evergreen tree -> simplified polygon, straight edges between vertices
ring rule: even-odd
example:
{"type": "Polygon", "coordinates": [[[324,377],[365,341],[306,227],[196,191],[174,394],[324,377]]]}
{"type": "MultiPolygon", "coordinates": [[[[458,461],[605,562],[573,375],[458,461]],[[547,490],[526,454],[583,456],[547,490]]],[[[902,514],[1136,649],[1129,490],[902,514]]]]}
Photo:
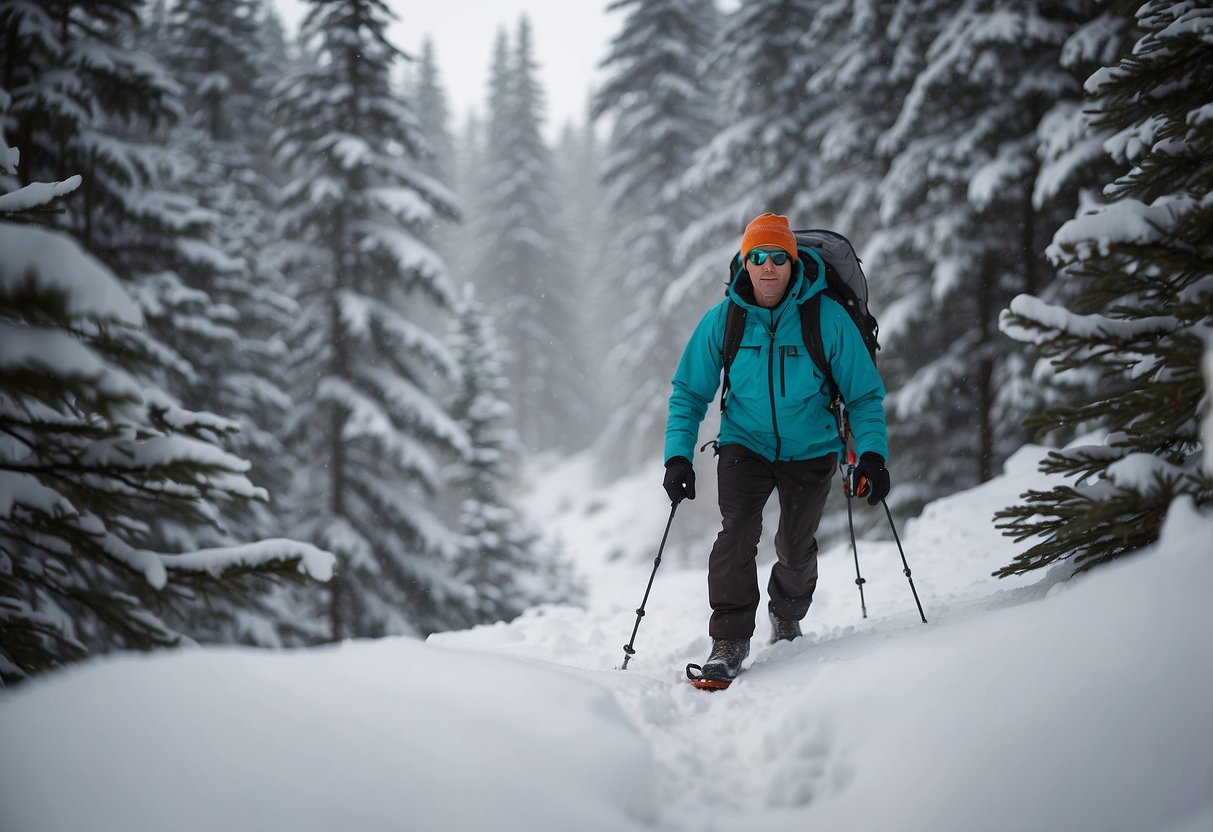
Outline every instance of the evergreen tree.
{"type": "Polygon", "coordinates": [[[1209,393],[1202,383],[1201,366],[1213,317],[1213,123],[1207,116],[1213,107],[1213,12],[1194,3],[1154,1],[1143,5],[1136,16],[1145,34],[1116,65],[1096,71],[1087,81],[1094,129],[1113,134],[1105,145],[1123,172],[1104,188],[1105,204],[1087,207],[1057,232],[1048,253],[1082,289],[1069,310],[1026,295],[1015,299],[1004,319],[1004,330],[1035,345],[1064,374],[1097,372],[1101,382],[1082,403],[1052,407],[1034,416],[1033,425],[1046,430],[1081,423],[1108,431],[1104,445],[1072,447],[1050,453],[1041,469],[1077,478],[1077,483],[1024,494],[1025,502],[998,513],[1001,528],[1018,540],[1034,536],[1044,538],[995,574],[1010,576],[1066,559],[1079,572],[1156,541],[1170,501],[1187,494],[1199,507],[1213,503],[1213,479],[1201,463],[1200,409],[1209,407],[1209,393]]]}
{"type": "MultiPolygon", "coordinates": [[[[167,41],[189,119],[174,136],[191,162],[183,184],[205,209],[213,211],[218,221],[208,232],[206,242],[223,257],[202,264],[190,283],[204,287],[212,301],[226,310],[228,326],[239,338],[224,350],[213,351],[198,367],[195,397],[214,409],[239,420],[241,428],[239,451],[254,461],[254,477],[261,482],[285,482],[289,475],[280,441],[266,428],[282,423],[291,406],[284,377],[285,347],[280,336],[297,314],[281,273],[271,266],[265,254],[272,244],[271,216],[275,193],[268,176],[269,123],[266,114],[273,69],[263,63],[265,13],[260,0],[183,0],[173,6],[167,41]]],[[[256,518],[256,525],[272,529],[279,522],[271,516],[256,518]]]]}
{"type": "MultiPolygon", "coordinates": [[[[276,200],[267,111],[273,81],[281,72],[266,56],[283,54],[285,45],[269,48],[276,29],[262,0],[181,1],[168,14],[163,38],[151,41],[149,48],[163,51],[180,87],[187,116],[170,137],[182,155],[180,185],[216,220],[205,232],[204,242],[217,255],[197,260],[184,271],[188,284],[203,289],[222,314],[229,336],[193,360],[196,372],[186,400],[234,419],[240,427],[232,449],[254,464],[249,477],[260,486],[274,489],[276,500],[236,519],[242,534],[279,535],[287,527],[286,499],[293,472],[288,453],[272,429],[282,425],[293,406],[287,389],[285,332],[298,313],[282,274],[274,265],[273,206],[276,200]]],[[[258,600],[264,611],[260,620],[252,620],[245,610],[225,610],[213,604],[192,614],[196,627],[204,616],[221,639],[276,645],[312,641],[325,636],[313,608],[317,601],[287,587],[258,600]]]]}
{"type": "Polygon", "coordinates": [[[453,139],[449,126],[449,111],[446,94],[442,86],[433,40],[427,37],[423,43],[420,59],[407,90],[408,97],[414,102],[421,131],[429,145],[429,153],[423,158],[424,168],[428,174],[442,182],[452,184],[454,179],[453,139]]]}
{"type": "MultiPolygon", "coordinates": [[[[425,173],[458,193],[460,204],[468,204],[475,190],[464,186],[459,178],[462,174],[461,165],[467,161],[467,154],[475,152],[474,148],[459,147],[452,136],[446,93],[442,84],[433,41],[426,37],[418,64],[412,71],[406,84],[406,97],[414,103],[421,134],[427,146],[418,155],[418,165],[425,173]]],[[[435,249],[450,267],[452,276],[459,285],[466,285],[471,281],[478,265],[476,256],[477,247],[468,243],[472,235],[463,216],[453,220],[436,217],[429,233],[435,249]]]]}
{"type": "MultiPolygon", "coordinates": [[[[1040,206],[1056,201],[1066,208],[1075,204],[1075,196],[1086,201],[1119,173],[1115,164],[1104,150],[1104,144],[1111,136],[1111,129],[1094,124],[1085,110],[1089,103],[1083,99],[1067,97],[1057,102],[1038,127],[1040,169],[1034,186],[1033,205],[1040,206]]],[[[1063,47],[1060,57],[1062,67],[1077,77],[1085,78],[1098,69],[1115,64],[1135,40],[1132,9],[1111,7],[1077,29],[1063,47]]],[[[1097,373],[1056,373],[1053,363],[1031,349],[1021,356],[1011,352],[1011,359],[1023,362],[1030,372],[1031,395],[1024,402],[1040,409],[1059,404],[1075,404],[1088,400],[1099,382],[1097,373]]],[[[1037,297],[1048,303],[1066,306],[1080,300],[1084,287],[1080,281],[1054,280],[1041,288],[1037,297]]],[[[1063,426],[1052,425],[1036,432],[1035,439],[1061,445],[1088,431],[1088,426],[1073,423],[1063,426]]]]}
{"type": "Polygon", "coordinates": [[[594,97],[592,112],[595,118],[609,118],[613,123],[602,163],[605,211],[610,219],[607,248],[611,252],[595,280],[622,302],[613,308],[608,327],[614,346],[605,356],[606,396],[613,404],[597,446],[601,467],[615,474],[656,458],[662,445],[670,378],[694,321],[695,305],[664,300],[675,278],[687,268],[687,257],[679,252],[679,235],[704,212],[705,202],[700,194],[679,187],[693,157],[711,136],[713,92],[703,85],[703,67],[714,42],[716,17],[713,5],[687,0],[619,0],[610,7],[628,14],[602,65],[609,75],[594,97]]]}
{"type": "Polygon", "coordinates": [[[586,307],[594,311],[595,321],[579,315],[583,327],[576,340],[582,349],[578,355],[593,383],[581,387],[585,405],[581,415],[581,436],[587,439],[600,435],[604,422],[605,409],[601,395],[602,370],[589,360],[588,356],[602,356],[616,346],[617,333],[610,327],[599,326],[596,322],[610,319],[609,311],[618,308],[621,299],[618,287],[603,278],[603,267],[613,256],[606,239],[607,213],[600,176],[602,148],[593,121],[588,116],[580,126],[568,123],[562,131],[555,153],[557,171],[558,203],[561,207],[562,234],[575,248],[578,254],[567,261],[569,279],[573,286],[586,287],[583,296],[586,307]]]}
{"type": "Polygon", "coordinates": [[[476,598],[470,624],[510,620],[528,608],[542,602],[575,600],[581,591],[559,553],[546,549],[537,533],[527,528],[504,494],[518,479],[519,446],[515,432],[509,428],[509,407],[504,398],[509,385],[501,359],[503,354],[492,320],[476,302],[469,286],[461,303],[452,344],[461,380],[451,411],[468,435],[472,453],[451,478],[450,486],[461,500],[460,524],[467,541],[460,560],[460,576],[476,598]]]}
{"type": "Polygon", "coordinates": [[[971,2],[956,10],[952,4],[923,0],[913,8],[916,27],[926,26],[931,39],[912,40],[926,51],[910,60],[921,65],[896,121],[881,138],[878,148],[892,159],[882,185],[880,273],[897,281],[895,327],[910,339],[887,338],[886,348],[894,358],[890,382],[891,440],[898,456],[898,477],[918,482],[917,497],[930,498],[989,479],[1004,459],[1027,438],[1020,418],[1033,399],[1025,362],[997,335],[997,313],[1016,291],[1038,292],[1052,277],[1041,255],[1046,240],[1075,202],[1072,194],[1035,205],[1032,198],[1040,173],[1040,128],[1060,100],[1080,96],[1079,78],[1061,65],[1060,52],[1094,10],[1084,0],[1050,3],[1033,0],[1011,3],[971,2]]]}
{"type": "MultiPolygon", "coordinates": [[[[45,4],[0,3],[10,48],[4,54],[4,76],[13,86],[4,126],[29,147],[21,180],[62,179],[68,171],[81,171],[84,180],[72,198],[72,210],[49,215],[47,220],[72,234],[89,253],[120,278],[139,307],[146,326],[117,328],[110,336],[123,342],[112,355],[166,406],[194,415],[179,428],[214,446],[214,453],[255,448],[236,439],[235,427],[252,425],[211,414],[231,403],[215,399],[211,382],[224,366],[238,366],[241,341],[238,312],[232,303],[218,303],[211,293],[223,281],[240,286],[240,265],[218,244],[227,206],[204,207],[187,189],[194,166],[182,149],[168,144],[171,128],[182,123],[181,88],[140,44],[150,32],[162,32],[164,16],[156,8],[148,18],[141,17],[142,3],[125,0],[83,3],[61,0],[45,4]]],[[[141,503],[146,545],[163,552],[230,546],[240,540],[280,533],[271,523],[248,523],[248,517],[264,517],[268,512],[245,501],[229,501],[227,516],[214,511],[204,524],[188,513],[157,511],[151,503],[141,503]]],[[[234,607],[179,594],[168,617],[198,640],[235,640],[277,644],[247,603],[234,607]]]]}
{"type": "MultiPolygon", "coordinates": [[[[332,557],[306,544],[282,540],[188,552],[160,549],[152,519],[185,529],[221,525],[224,507],[266,497],[246,478],[247,463],[218,447],[235,426],[213,415],[186,411],[164,393],[140,380],[117,361],[129,342],[122,333],[142,325],[142,312],[114,274],[66,234],[31,225],[32,211],[79,188],[81,176],[61,182],[32,184],[0,197],[0,370],[0,551],[0,686],[105,650],[172,646],[191,640],[196,631],[172,624],[178,608],[208,601],[229,605],[252,592],[248,576],[267,575],[328,577],[332,557]]],[[[16,155],[0,140],[0,166],[11,175],[16,155]]]]}
{"type": "MultiPolygon", "coordinates": [[[[128,290],[142,306],[147,328],[128,333],[130,356],[166,391],[182,399],[198,373],[194,362],[236,338],[223,310],[214,305],[204,291],[187,283],[182,273],[221,256],[200,239],[216,218],[176,187],[180,158],[160,141],[182,113],[177,84],[151,56],[136,47],[142,2],[121,0],[87,3],[62,0],[40,7],[14,2],[0,3],[0,12],[13,48],[5,53],[5,73],[13,96],[4,124],[23,152],[22,181],[61,180],[71,172],[81,172],[84,181],[73,197],[73,210],[50,217],[128,284],[128,290]]],[[[181,531],[165,529],[166,538],[181,531]]]]}
{"type": "MultiPolygon", "coordinates": [[[[816,181],[821,133],[834,110],[828,90],[809,96],[805,90],[812,75],[830,60],[832,38],[812,38],[814,20],[826,4],[819,0],[759,0],[741,5],[726,21],[716,47],[711,64],[723,71],[719,127],[684,178],[715,194],[712,212],[695,223],[686,241],[697,244],[720,242],[710,264],[712,277],[722,273],[721,266],[734,251],[746,222],[766,210],[788,215],[800,195],[816,181]]],[[[810,206],[814,216],[821,216],[821,206],[810,206]]],[[[801,227],[797,217],[791,218],[796,227],[801,227]]]]}
{"type": "Polygon", "coordinates": [[[454,361],[441,339],[419,322],[439,320],[454,306],[449,276],[425,236],[438,218],[457,214],[450,192],[418,167],[425,145],[414,110],[391,89],[391,72],[401,54],[385,37],[392,16],[382,0],[314,0],[301,26],[301,41],[310,55],[277,89],[275,151],[291,178],[282,191],[282,234],[292,245],[289,272],[301,310],[290,340],[297,407],[289,426],[290,447],[300,466],[299,532],[336,553],[340,561],[328,608],[332,639],[408,632],[429,633],[466,620],[473,600],[453,572],[461,540],[434,512],[444,458],[469,451],[466,435],[437,400],[436,383],[455,377],[454,361]]]}
{"type": "Polygon", "coordinates": [[[584,309],[580,288],[571,282],[569,261],[583,256],[576,245],[562,237],[556,193],[554,161],[542,135],[543,93],[536,79],[536,65],[529,21],[520,19],[513,50],[504,31],[497,38],[490,75],[490,96],[480,200],[475,205],[484,255],[476,265],[474,278],[486,302],[495,309],[502,336],[510,346],[510,403],[522,444],[531,450],[574,447],[584,440],[581,429],[585,421],[584,371],[580,357],[580,316],[584,309]]]}

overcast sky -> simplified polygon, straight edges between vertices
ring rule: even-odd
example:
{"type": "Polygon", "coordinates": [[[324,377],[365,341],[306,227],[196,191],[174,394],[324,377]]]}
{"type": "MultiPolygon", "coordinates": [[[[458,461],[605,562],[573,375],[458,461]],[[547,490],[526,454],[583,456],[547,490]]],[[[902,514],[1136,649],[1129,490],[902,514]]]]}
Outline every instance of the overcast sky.
{"type": "MultiPolygon", "coordinates": [[[[504,26],[513,41],[520,16],[526,14],[531,23],[539,77],[547,100],[547,134],[552,138],[567,121],[583,122],[588,93],[600,77],[597,67],[624,18],[624,12],[605,13],[608,0],[387,0],[399,20],[389,31],[391,41],[409,53],[417,55],[424,37],[431,36],[453,119],[452,128],[458,129],[470,111],[485,112],[488,72],[496,33],[504,26]]],[[[288,31],[293,34],[307,9],[304,0],[275,0],[288,31]]]]}

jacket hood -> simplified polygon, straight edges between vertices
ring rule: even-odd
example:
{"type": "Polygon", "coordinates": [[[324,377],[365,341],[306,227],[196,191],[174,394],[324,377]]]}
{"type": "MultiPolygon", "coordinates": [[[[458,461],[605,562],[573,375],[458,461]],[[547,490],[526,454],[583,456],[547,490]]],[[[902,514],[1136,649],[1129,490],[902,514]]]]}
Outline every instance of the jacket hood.
{"type": "MultiPolygon", "coordinates": [[[[826,288],[825,268],[824,261],[815,251],[798,246],[798,256],[793,265],[793,271],[787,295],[779,305],[781,307],[790,302],[798,305],[826,288]]],[[[732,259],[730,279],[726,289],[726,296],[741,305],[752,308],[757,308],[749,275],[744,268],[739,251],[732,259]]]]}

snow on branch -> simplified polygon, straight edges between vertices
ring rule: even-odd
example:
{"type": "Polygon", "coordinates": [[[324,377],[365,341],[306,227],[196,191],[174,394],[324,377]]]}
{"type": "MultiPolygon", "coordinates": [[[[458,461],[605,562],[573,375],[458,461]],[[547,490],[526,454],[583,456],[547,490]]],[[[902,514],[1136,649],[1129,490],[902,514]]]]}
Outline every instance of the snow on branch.
{"type": "Polygon", "coordinates": [[[1014,298],[1009,307],[1009,313],[1039,325],[1039,329],[1031,329],[1015,322],[1010,316],[1004,314],[1000,319],[1000,330],[1008,336],[1023,343],[1041,344],[1066,335],[1088,340],[1115,339],[1126,341],[1173,331],[1180,323],[1172,316],[1155,316],[1132,321],[1112,319],[1098,314],[1079,315],[1059,306],[1048,304],[1033,295],[1021,294],[1014,298]]]}
{"type": "Polygon", "coordinates": [[[104,360],[84,342],[61,331],[0,323],[0,339],[4,344],[4,351],[0,355],[0,371],[8,372],[35,371],[71,383],[89,384],[102,396],[111,400],[125,400],[136,402],[141,401],[141,388],[131,377],[108,366],[104,360]]]}
{"type": "Polygon", "coordinates": [[[83,182],[81,175],[74,175],[63,181],[50,183],[32,183],[10,193],[0,194],[0,213],[15,213],[29,210],[43,206],[78,189],[83,182]]]}
{"type": "Polygon", "coordinates": [[[335,564],[335,555],[305,542],[282,538],[273,538],[246,544],[206,549],[178,555],[158,555],[162,564],[172,570],[204,572],[218,579],[230,570],[255,571],[277,562],[298,561],[298,572],[316,580],[327,581],[332,577],[335,564]]]}
{"type": "Polygon", "coordinates": [[[428,447],[404,431],[394,418],[397,414],[388,412],[383,403],[376,400],[345,379],[327,377],[318,385],[316,394],[319,401],[332,401],[340,404],[349,414],[342,428],[342,438],[350,442],[366,442],[375,447],[380,455],[391,460],[398,467],[419,477],[426,482],[437,482],[441,468],[428,447]]]}
{"type": "Polygon", "coordinates": [[[0,225],[0,249],[5,255],[0,261],[0,294],[13,296],[32,281],[36,288],[63,296],[67,314],[73,317],[98,318],[136,326],[142,325],[142,314],[138,306],[111,272],[68,235],[28,225],[0,225]]]}
{"type": "Polygon", "coordinates": [[[978,170],[971,178],[968,191],[968,200],[979,209],[987,209],[998,198],[1012,191],[1016,183],[1023,181],[1029,176],[1036,161],[1032,156],[1033,150],[1027,140],[1017,142],[1005,143],[999,149],[997,156],[978,170]]]}
{"type": "Polygon", "coordinates": [[[6,519],[12,516],[17,507],[27,510],[33,510],[52,517],[75,514],[76,510],[69,501],[57,491],[42,484],[38,478],[30,474],[18,472],[0,470],[0,518],[6,519]]]}
{"type": "Polygon", "coordinates": [[[410,187],[398,186],[386,186],[369,189],[367,195],[369,200],[403,224],[410,226],[422,226],[434,222],[435,212],[434,207],[423,194],[410,187]]]}
{"type": "Polygon", "coordinates": [[[1191,196],[1180,194],[1161,197],[1149,205],[1133,199],[1125,199],[1102,207],[1066,222],[1055,234],[1052,243],[1046,250],[1046,254],[1054,264],[1060,264],[1068,259],[1070,250],[1080,260],[1096,255],[1105,256],[1117,245],[1147,245],[1157,243],[1165,237],[1181,217],[1198,207],[1196,199],[1191,196]]]}
{"type": "MultiPolygon", "coordinates": [[[[20,152],[18,148],[9,147],[4,139],[2,134],[0,134],[0,173],[16,174],[20,159],[20,152]]],[[[8,96],[4,91],[0,90],[0,110],[7,110],[8,106],[8,96]]]]}
{"type": "Polygon", "coordinates": [[[1185,470],[1153,454],[1139,452],[1129,454],[1109,465],[1105,472],[1106,478],[1118,488],[1143,494],[1148,494],[1159,490],[1161,485],[1169,481],[1173,482],[1185,476],[1185,470]]]}

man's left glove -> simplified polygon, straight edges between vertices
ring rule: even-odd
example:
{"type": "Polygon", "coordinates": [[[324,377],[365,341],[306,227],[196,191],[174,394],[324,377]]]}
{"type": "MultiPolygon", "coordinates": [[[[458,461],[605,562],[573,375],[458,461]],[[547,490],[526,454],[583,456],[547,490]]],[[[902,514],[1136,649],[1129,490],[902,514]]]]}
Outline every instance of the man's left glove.
{"type": "Polygon", "coordinates": [[[852,480],[852,494],[861,497],[867,496],[868,505],[876,505],[885,499],[889,493],[891,488],[889,473],[885,467],[885,459],[877,453],[868,451],[862,454],[859,461],[854,470],[852,480]]]}
{"type": "Polygon", "coordinates": [[[674,504],[680,503],[683,498],[695,500],[695,476],[692,463],[686,457],[676,456],[666,462],[666,473],[664,478],[663,485],[669,497],[674,504]]]}

